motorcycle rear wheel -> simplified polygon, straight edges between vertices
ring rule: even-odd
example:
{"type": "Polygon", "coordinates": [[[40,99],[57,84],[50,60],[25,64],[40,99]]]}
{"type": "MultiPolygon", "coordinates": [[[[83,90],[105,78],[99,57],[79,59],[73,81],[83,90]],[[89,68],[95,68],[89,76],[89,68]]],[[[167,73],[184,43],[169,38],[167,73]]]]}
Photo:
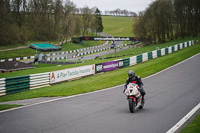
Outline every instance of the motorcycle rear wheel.
{"type": "Polygon", "coordinates": [[[135,111],[135,102],[134,104],[133,99],[128,99],[129,105],[129,109],[131,113],[134,113],[135,111]]]}

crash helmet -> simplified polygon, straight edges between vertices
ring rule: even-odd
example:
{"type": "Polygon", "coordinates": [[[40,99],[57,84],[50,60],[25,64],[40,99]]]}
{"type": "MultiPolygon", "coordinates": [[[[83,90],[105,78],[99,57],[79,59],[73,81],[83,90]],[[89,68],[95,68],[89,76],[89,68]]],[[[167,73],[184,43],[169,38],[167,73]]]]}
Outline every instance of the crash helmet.
{"type": "Polygon", "coordinates": [[[131,78],[135,77],[135,72],[132,70],[131,69],[128,73],[129,78],[131,78]]]}

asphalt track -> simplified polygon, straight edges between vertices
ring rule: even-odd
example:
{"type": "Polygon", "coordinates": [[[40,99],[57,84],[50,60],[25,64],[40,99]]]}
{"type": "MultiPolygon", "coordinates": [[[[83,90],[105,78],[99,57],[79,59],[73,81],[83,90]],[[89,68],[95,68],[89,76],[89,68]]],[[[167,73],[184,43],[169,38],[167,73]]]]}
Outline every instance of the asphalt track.
{"type": "Polygon", "coordinates": [[[147,93],[146,98],[146,104],[144,110],[139,110],[132,114],[129,112],[128,105],[126,98],[122,92],[122,85],[113,88],[84,95],[77,96],[51,102],[36,105],[0,113],[0,132],[3,133],[52,133],[79,133],[77,132],[86,133],[128,133],[132,132],[137,133],[163,133],[168,131],[172,127],[200,102],[200,66],[200,54],[192,58],[171,68],[143,80],[145,85],[144,87],[147,93]]]}

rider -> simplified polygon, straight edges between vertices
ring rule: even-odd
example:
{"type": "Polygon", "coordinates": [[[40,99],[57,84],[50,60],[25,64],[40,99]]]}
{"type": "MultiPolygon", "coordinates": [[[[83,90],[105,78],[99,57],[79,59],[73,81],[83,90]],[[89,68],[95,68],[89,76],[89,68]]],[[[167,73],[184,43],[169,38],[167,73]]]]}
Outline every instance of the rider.
{"type": "Polygon", "coordinates": [[[144,85],[140,77],[135,75],[135,72],[132,70],[131,69],[128,73],[128,77],[129,76],[126,81],[126,83],[124,87],[123,94],[127,88],[127,86],[129,83],[133,83],[137,84],[140,88],[138,89],[140,92],[142,96],[142,100],[144,103],[144,95],[146,94],[143,88],[143,84],[144,85]]]}

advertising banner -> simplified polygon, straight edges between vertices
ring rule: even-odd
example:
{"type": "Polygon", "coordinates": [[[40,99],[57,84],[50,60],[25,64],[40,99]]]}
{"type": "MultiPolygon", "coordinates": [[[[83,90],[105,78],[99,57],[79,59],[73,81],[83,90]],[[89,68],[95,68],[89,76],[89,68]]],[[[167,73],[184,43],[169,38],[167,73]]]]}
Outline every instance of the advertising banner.
{"type": "Polygon", "coordinates": [[[95,74],[95,65],[90,65],[86,66],[78,67],[74,68],[61,70],[52,72],[50,72],[50,84],[52,84],[64,81],[71,80],[73,79],[82,77],[95,74]]]}
{"type": "Polygon", "coordinates": [[[139,41],[139,39],[135,37],[79,37],[77,38],[72,38],[72,40],[85,41],[139,41]]]}
{"type": "Polygon", "coordinates": [[[103,72],[105,72],[115,70],[124,66],[124,61],[122,60],[118,60],[116,61],[112,61],[99,64],[96,64],[96,73],[103,72]]]}

